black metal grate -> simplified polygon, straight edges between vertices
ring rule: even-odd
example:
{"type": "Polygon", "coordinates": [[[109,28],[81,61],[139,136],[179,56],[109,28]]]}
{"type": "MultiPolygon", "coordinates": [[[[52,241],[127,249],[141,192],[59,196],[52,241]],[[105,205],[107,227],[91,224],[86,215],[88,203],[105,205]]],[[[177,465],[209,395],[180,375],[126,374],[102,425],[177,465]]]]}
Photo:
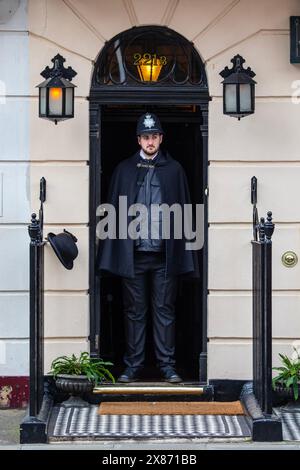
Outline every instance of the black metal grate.
{"type": "Polygon", "coordinates": [[[192,44],[182,36],[166,27],[153,26],[149,27],[136,27],[122,33],[110,40],[104,48],[96,64],[92,88],[106,85],[153,86],[171,85],[176,86],[195,86],[207,89],[207,82],[203,62],[192,44]],[[141,61],[161,67],[157,80],[143,81],[140,67],[141,61]]]}

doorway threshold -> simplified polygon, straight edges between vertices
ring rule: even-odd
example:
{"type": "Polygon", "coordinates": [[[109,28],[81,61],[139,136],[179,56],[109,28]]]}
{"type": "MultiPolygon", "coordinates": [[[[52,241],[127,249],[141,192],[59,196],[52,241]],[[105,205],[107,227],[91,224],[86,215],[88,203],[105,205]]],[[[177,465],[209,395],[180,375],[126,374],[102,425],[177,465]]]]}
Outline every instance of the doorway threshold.
{"type": "Polygon", "coordinates": [[[130,384],[116,383],[102,384],[99,386],[95,387],[92,394],[95,399],[91,400],[95,403],[96,401],[125,400],[131,401],[138,400],[146,401],[155,399],[156,401],[163,400],[174,400],[205,401],[209,401],[213,400],[213,387],[210,385],[205,385],[193,382],[187,383],[174,384],[158,382],[140,382],[136,383],[128,383],[130,384]]]}
{"type": "Polygon", "coordinates": [[[93,393],[118,394],[122,393],[129,394],[133,393],[136,394],[154,394],[158,393],[163,394],[180,394],[184,393],[194,395],[192,394],[201,395],[205,392],[205,388],[206,387],[192,384],[173,384],[154,382],[141,382],[137,384],[130,383],[125,385],[116,383],[117,384],[109,384],[98,386],[94,388],[93,393]]]}

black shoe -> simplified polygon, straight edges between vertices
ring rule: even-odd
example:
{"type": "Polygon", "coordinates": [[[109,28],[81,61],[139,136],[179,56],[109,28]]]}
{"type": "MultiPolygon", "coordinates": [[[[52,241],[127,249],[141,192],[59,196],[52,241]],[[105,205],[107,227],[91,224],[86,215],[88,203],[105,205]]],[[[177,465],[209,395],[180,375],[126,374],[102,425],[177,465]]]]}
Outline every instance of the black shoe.
{"type": "Polygon", "coordinates": [[[128,383],[136,381],[139,379],[139,374],[140,370],[130,368],[126,368],[124,372],[120,376],[117,381],[120,382],[124,383],[128,383]]]}
{"type": "Polygon", "coordinates": [[[175,370],[176,369],[169,368],[171,369],[161,370],[161,371],[164,381],[171,383],[178,383],[183,381],[182,379],[175,370]]]}

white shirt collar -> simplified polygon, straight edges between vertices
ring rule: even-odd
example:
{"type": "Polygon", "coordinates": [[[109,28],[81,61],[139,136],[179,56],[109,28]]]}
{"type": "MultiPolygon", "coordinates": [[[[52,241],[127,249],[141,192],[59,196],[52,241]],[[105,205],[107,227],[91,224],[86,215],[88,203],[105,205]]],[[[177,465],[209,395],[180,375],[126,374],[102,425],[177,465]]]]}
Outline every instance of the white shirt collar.
{"type": "Polygon", "coordinates": [[[158,152],[157,152],[153,155],[151,157],[147,156],[143,150],[142,148],[140,151],[140,155],[143,159],[148,160],[148,161],[153,159],[157,156],[158,152]]]}

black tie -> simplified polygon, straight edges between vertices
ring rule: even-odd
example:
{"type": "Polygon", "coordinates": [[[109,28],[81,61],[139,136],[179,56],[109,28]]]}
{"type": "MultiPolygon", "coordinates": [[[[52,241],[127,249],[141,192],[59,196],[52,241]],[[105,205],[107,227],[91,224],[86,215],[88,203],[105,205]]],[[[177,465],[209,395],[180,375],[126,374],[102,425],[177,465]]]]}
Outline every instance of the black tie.
{"type": "Polygon", "coordinates": [[[140,156],[139,162],[137,164],[139,171],[138,169],[137,184],[141,186],[149,169],[154,167],[157,162],[158,158],[158,153],[153,159],[149,159],[149,160],[144,159],[140,156]]]}

